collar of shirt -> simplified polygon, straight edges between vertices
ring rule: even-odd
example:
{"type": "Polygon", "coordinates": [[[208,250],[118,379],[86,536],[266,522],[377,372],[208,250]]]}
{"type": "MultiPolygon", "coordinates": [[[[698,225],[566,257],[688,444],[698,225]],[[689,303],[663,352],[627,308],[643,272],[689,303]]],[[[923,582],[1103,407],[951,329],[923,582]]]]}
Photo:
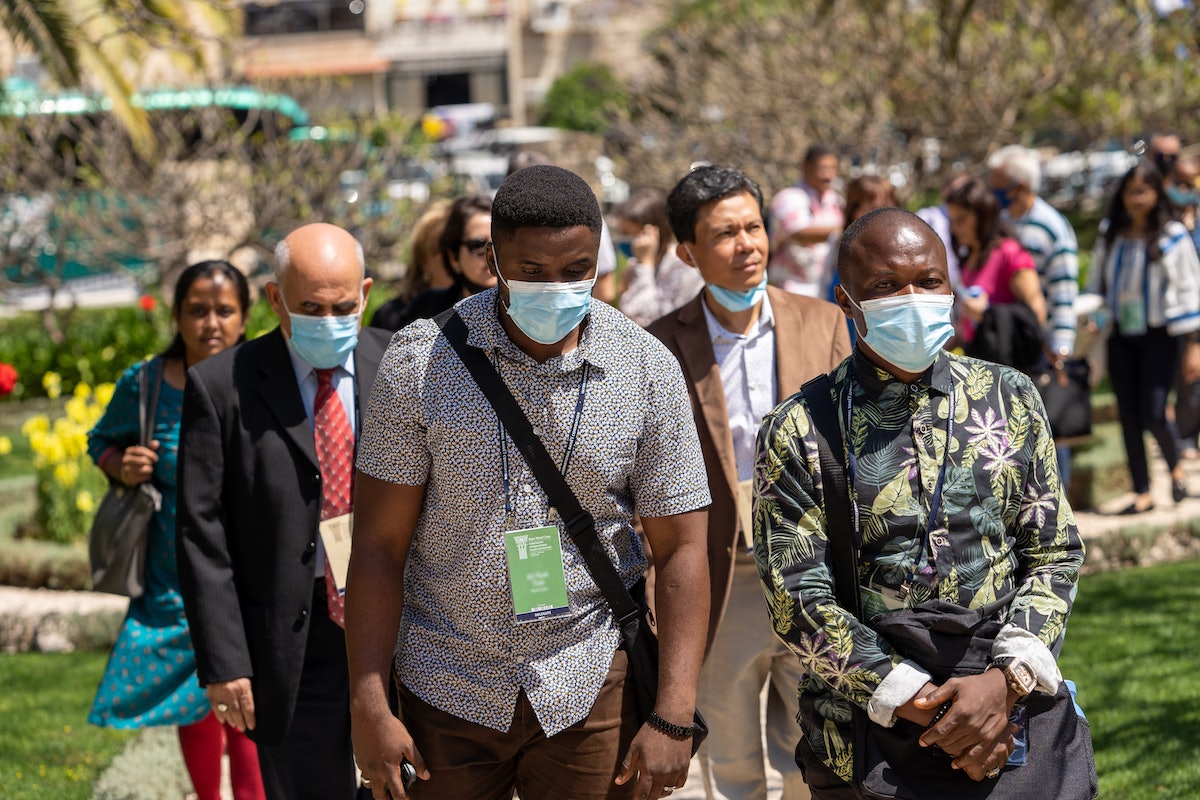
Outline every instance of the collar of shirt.
{"type": "Polygon", "coordinates": [[[715,344],[720,340],[732,341],[754,339],[769,331],[773,331],[774,325],[773,311],[767,295],[764,291],[759,316],[753,328],[747,334],[741,334],[730,331],[722,326],[708,306],[708,299],[702,299],[701,304],[703,310],[710,339],[715,344]]]}
{"type": "Polygon", "coordinates": [[[492,287],[460,302],[455,306],[468,328],[468,344],[486,351],[497,351],[507,359],[527,364],[536,372],[556,373],[573,371],[580,368],[585,361],[594,367],[605,369],[615,366],[614,353],[594,342],[589,323],[594,316],[609,311],[620,313],[593,298],[590,312],[581,324],[579,344],[576,348],[562,355],[540,363],[520,349],[509,337],[500,320],[500,301],[497,288],[492,287]]]}
{"type": "MultiPolygon", "coordinates": [[[[284,336],[285,341],[306,414],[311,424],[318,383],[315,368],[299,356],[292,347],[289,337],[284,336]]],[[[357,431],[357,424],[353,382],[344,379],[355,376],[354,351],[350,352],[342,364],[335,366],[334,377],[338,392],[348,415],[352,428],[357,431]]]]}
{"type": "MultiPolygon", "coordinates": [[[[890,389],[891,393],[909,389],[907,385],[891,374],[879,367],[868,358],[859,347],[855,347],[852,361],[854,377],[865,394],[874,401],[878,401],[890,389]]],[[[924,386],[948,396],[953,390],[953,383],[949,358],[944,351],[939,351],[932,365],[911,385],[916,386],[924,386]]]]}

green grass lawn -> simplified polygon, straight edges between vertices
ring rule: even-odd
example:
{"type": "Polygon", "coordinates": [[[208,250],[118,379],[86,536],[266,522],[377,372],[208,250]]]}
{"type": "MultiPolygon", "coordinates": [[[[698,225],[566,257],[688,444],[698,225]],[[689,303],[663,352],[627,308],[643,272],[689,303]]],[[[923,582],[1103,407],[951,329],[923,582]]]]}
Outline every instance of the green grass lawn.
{"type": "Polygon", "coordinates": [[[1200,794],[1200,659],[1197,653],[1197,609],[1200,605],[1200,560],[1084,576],[1069,624],[1061,664],[1064,675],[1078,682],[1080,702],[1092,727],[1102,797],[1123,800],[1199,798],[1200,794]]]}
{"type": "Polygon", "coordinates": [[[107,658],[106,652],[79,652],[66,654],[28,654],[0,655],[0,729],[0,796],[6,800],[87,800],[92,797],[92,787],[101,773],[136,733],[112,731],[88,725],[85,719],[107,658]]]}

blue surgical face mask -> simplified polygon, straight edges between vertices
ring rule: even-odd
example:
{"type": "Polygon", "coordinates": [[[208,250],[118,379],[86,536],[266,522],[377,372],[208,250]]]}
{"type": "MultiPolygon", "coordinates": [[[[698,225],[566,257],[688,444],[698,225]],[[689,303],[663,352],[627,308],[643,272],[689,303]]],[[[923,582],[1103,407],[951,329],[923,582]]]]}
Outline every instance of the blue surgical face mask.
{"type": "Polygon", "coordinates": [[[993,193],[1001,210],[1006,210],[1011,206],[1012,200],[1010,192],[1014,187],[1005,187],[1007,188],[995,189],[994,188],[993,193]]]}
{"type": "Polygon", "coordinates": [[[500,281],[508,290],[508,315],[522,332],[538,343],[549,345],[560,342],[580,324],[590,311],[591,292],[596,279],[568,282],[548,282],[506,281],[497,269],[500,281]]]}
{"type": "Polygon", "coordinates": [[[867,329],[865,334],[856,328],[861,339],[884,360],[907,373],[922,373],[932,364],[954,331],[951,315],[954,299],[953,295],[909,293],[862,301],[861,305],[847,295],[850,303],[862,312],[867,329]]]}
{"type": "MultiPolygon", "coordinates": [[[[767,276],[765,272],[757,286],[745,291],[732,290],[710,283],[706,283],[707,288],[714,299],[724,308],[735,313],[751,309],[759,303],[765,293],[767,282],[767,276]]],[[[684,245],[694,265],[698,263],[689,246],[684,245]]]]}
{"type": "Polygon", "coordinates": [[[1179,209],[1184,209],[1200,205],[1200,192],[1194,189],[1185,189],[1174,186],[1166,186],[1166,192],[1167,196],[1172,205],[1179,209]]]}
{"type": "MultiPolygon", "coordinates": [[[[314,316],[299,314],[289,310],[291,333],[289,338],[292,348],[301,359],[315,368],[328,369],[344,363],[348,354],[355,349],[358,337],[360,312],[345,315],[327,316],[314,316]]],[[[282,288],[279,295],[283,303],[282,288]]]]}
{"type": "Polygon", "coordinates": [[[746,291],[735,291],[711,283],[707,284],[707,289],[715,300],[726,309],[732,312],[741,312],[755,307],[761,300],[765,292],[767,284],[767,277],[765,271],[762,279],[756,286],[746,291]]]}

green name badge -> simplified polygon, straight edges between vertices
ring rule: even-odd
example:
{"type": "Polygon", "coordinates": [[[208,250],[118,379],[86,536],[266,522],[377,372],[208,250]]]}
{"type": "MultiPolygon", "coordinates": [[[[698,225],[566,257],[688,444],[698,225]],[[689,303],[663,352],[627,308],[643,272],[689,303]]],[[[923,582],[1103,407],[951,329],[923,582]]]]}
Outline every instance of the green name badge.
{"type": "Polygon", "coordinates": [[[530,529],[510,531],[504,533],[510,583],[516,621],[522,623],[570,615],[559,532],[556,525],[530,529]]]}

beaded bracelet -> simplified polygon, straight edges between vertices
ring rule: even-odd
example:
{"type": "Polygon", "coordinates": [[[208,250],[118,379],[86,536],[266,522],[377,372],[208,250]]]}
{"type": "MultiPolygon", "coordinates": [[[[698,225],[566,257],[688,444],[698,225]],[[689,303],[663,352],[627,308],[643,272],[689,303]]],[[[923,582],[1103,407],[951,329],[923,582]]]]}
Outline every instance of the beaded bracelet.
{"type": "Polygon", "coordinates": [[[937,711],[926,729],[929,730],[942,720],[953,704],[953,701],[946,701],[937,711]]]}
{"type": "Polygon", "coordinates": [[[682,726],[668,722],[655,712],[651,712],[647,719],[647,723],[656,730],[673,739],[680,741],[691,739],[695,731],[694,725],[688,726],[682,726]]]}

